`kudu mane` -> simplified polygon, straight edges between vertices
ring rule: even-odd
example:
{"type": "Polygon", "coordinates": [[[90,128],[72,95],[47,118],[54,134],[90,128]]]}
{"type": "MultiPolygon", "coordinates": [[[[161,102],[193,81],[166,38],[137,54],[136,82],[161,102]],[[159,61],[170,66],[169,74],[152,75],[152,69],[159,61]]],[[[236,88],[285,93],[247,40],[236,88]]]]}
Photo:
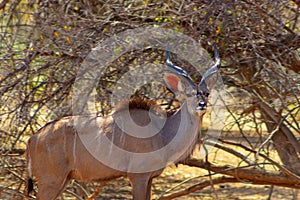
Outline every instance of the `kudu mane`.
{"type": "Polygon", "coordinates": [[[116,113],[119,112],[129,109],[129,110],[138,109],[149,111],[153,106],[157,105],[158,104],[154,101],[143,98],[133,98],[127,101],[122,101],[118,103],[116,107],[114,112],[116,113]]]}
{"type": "Polygon", "coordinates": [[[143,98],[133,98],[131,99],[122,101],[116,104],[113,114],[115,114],[119,113],[123,111],[130,110],[128,111],[135,110],[139,110],[152,111],[156,114],[158,115],[162,115],[166,114],[167,117],[169,117],[175,113],[177,111],[175,110],[164,110],[162,109],[160,104],[159,104],[155,101],[149,99],[143,98]]]}

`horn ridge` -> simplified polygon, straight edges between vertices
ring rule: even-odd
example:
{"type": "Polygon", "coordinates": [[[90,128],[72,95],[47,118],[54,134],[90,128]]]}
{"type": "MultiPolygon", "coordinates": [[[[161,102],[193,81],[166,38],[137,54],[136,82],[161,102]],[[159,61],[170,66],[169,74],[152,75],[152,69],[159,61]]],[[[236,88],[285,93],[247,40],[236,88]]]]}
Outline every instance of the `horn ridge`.
{"type": "Polygon", "coordinates": [[[220,64],[220,60],[219,53],[215,42],[214,44],[214,59],[215,63],[211,68],[206,71],[202,77],[202,78],[199,84],[200,86],[204,86],[205,84],[205,79],[215,73],[219,70],[221,65],[220,64]]]}
{"type": "Polygon", "coordinates": [[[216,43],[214,43],[214,55],[215,65],[217,65],[218,70],[220,67],[220,59],[218,49],[216,43]]]}
{"type": "Polygon", "coordinates": [[[167,66],[168,66],[174,70],[180,75],[181,75],[187,78],[191,81],[193,82],[192,79],[188,73],[183,69],[178,66],[174,65],[170,59],[170,53],[167,45],[166,54],[166,62],[167,66]]]}

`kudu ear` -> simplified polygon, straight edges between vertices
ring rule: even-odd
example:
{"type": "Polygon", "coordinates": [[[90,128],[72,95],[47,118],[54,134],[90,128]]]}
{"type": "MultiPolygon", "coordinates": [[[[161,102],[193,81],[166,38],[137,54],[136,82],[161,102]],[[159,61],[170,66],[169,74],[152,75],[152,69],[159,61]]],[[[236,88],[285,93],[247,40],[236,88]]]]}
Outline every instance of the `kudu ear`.
{"type": "Polygon", "coordinates": [[[176,75],[172,73],[166,73],[164,76],[164,80],[168,88],[174,92],[174,93],[183,92],[184,92],[185,88],[185,87],[182,82],[180,78],[176,75]]]}

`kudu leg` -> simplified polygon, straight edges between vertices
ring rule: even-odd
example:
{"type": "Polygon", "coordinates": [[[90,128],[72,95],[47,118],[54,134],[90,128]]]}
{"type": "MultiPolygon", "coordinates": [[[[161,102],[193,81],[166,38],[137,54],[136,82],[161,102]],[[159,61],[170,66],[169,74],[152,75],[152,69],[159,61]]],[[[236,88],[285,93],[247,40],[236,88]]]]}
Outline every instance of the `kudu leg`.
{"type": "Polygon", "coordinates": [[[133,200],[151,200],[151,192],[152,178],[148,175],[136,175],[132,177],[129,177],[130,181],[131,181],[132,189],[133,200]]]}
{"type": "Polygon", "coordinates": [[[145,194],[147,194],[146,198],[147,200],[151,200],[151,194],[152,182],[152,178],[150,178],[148,182],[147,189],[147,193],[145,194]]]}
{"type": "Polygon", "coordinates": [[[58,197],[70,180],[68,179],[70,178],[67,178],[63,180],[62,179],[58,180],[39,180],[38,185],[38,187],[37,200],[54,200],[58,197]]]}

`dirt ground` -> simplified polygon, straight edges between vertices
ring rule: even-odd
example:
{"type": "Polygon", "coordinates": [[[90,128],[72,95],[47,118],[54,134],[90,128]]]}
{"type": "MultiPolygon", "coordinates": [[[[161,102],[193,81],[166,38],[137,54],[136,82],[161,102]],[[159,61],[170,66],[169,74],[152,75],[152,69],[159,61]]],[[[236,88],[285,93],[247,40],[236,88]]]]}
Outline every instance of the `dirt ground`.
{"type": "MultiPolygon", "coordinates": [[[[300,192],[292,189],[277,187],[272,188],[271,186],[257,185],[253,185],[250,183],[224,183],[226,184],[213,185],[215,192],[211,192],[213,191],[211,186],[207,187],[200,191],[195,192],[188,195],[176,198],[176,200],[213,200],[217,199],[216,194],[217,194],[219,200],[300,200],[300,192]]],[[[180,165],[176,168],[172,167],[167,168],[162,175],[154,179],[152,189],[152,199],[156,200],[164,194],[170,194],[174,192],[182,190],[196,184],[205,179],[202,175],[207,175],[206,171],[202,169],[180,165]],[[184,184],[183,181],[187,181],[184,184]]],[[[131,192],[131,187],[129,181],[123,178],[121,178],[114,181],[108,182],[102,190],[97,196],[95,200],[128,200],[132,199],[131,192]]],[[[66,190],[58,199],[61,200],[78,200],[75,196],[66,190]]],[[[22,199],[24,198],[11,197],[12,193],[8,194],[0,192],[0,200],[7,200],[22,199]]],[[[68,188],[72,188],[72,182],[68,188]]],[[[23,189],[19,191],[22,193],[23,189]]]]}
{"type": "MultiPolygon", "coordinates": [[[[211,187],[207,187],[201,191],[197,191],[186,196],[176,198],[176,200],[194,200],[198,199],[205,200],[210,200],[217,199],[215,192],[220,200],[268,200],[266,199],[275,200],[296,200],[300,199],[299,193],[298,198],[296,194],[300,192],[296,190],[279,187],[274,187],[268,186],[252,185],[249,183],[230,183],[226,184],[214,185],[215,194],[211,187]]],[[[175,167],[166,169],[164,173],[159,177],[155,179],[153,185],[152,189],[152,193],[153,199],[158,199],[163,193],[179,184],[183,181],[189,179],[193,177],[197,177],[208,173],[203,170],[196,168],[181,165],[176,168],[175,167]]],[[[131,199],[131,190],[130,183],[125,179],[121,179],[108,183],[103,189],[96,199],[97,200],[129,199],[131,199]]],[[[177,187],[173,190],[166,193],[167,194],[178,191],[193,185],[204,179],[203,176],[199,178],[193,179],[177,187]]]]}
{"type": "MultiPolygon", "coordinates": [[[[225,200],[300,200],[300,191],[281,187],[273,187],[265,185],[253,185],[250,183],[226,183],[224,184],[214,185],[213,188],[210,186],[185,196],[176,198],[176,200],[212,200],[216,199],[225,200]]],[[[207,171],[198,168],[180,165],[177,167],[168,167],[162,175],[154,179],[152,189],[152,199],[156,200],[164,194],[168,195],[185,189],[198,183],[206,179],[207,171]]],[[[119,200],[132,199],[131,192],[131,187],[129,181],[123,178],[121,178],[114,181],[108,182],[96,198],[94,200],[119,200]]],[[[72,191],[72,181],[68,188],[58,199],[61,200],[72,200],[83,199],[81,198],[77,198],[68,191],[72,191]]],[[[11,197],[12,193],[8,191],[0,192],[0,200],[24,199],[23,198],[11,197]]],[[[226,156],[224,153],[221,158],[227,161],[235,162],[235,160],[226,156]]],[[[21,188],[19,192],[23,194],[24,188],[21,188]]],[[[7,185],[7,183],[3,183],[2,185],[7,185]]],[[[221,162],[220,158],[217,162],[221,162]]],[[[90,187],[85,189],[91,189],[90,187]]],[[[95,189],[97,187],[91,187],[95,189]]]]}
{"type": "MultiPolygon", "coordinates": [[[[273,187],[266,185],[253,185],[250,183],[226,183],[207,187],[200,191],[197,191],[188,195],[176,198],[176,200],[213,200],[217,199],[222,200],[300,200],[300,194],[299,190],[290,189],[281,187],[273,187]]],[[[207,180],[207,171],[198,168],[180,165],[177,167],[173,166],[166,169],[162,175],[154,179],[152,187],[152,199],[156,200],[163,195],[168,195],[183,190],[196,184],[204,180],[207,180]]],[[[132,199],[131,192],[131,187],[129,181],[123,178],[121,178],[114,181],[108,182],[94,200],[119,200],[132,199]]],[[[221,151],[214,150],[209,154],[210,162],[220,165],[224,165],[228,164],[234,166],[240,161],[237,158],[221,151]]],[[[72,188],[72,181],[68,188],[58,199],[61,200],[72,200],[83,199],[81,198],[76,198],[73,192],[76,186],[72,188]]],[[[0,192],[0,200],[7,200],[16,199],[15,197],[11,199],[11,192],[0,192]]],[[[2,185],[10,185],[7,183],[0,183],[0,190],[2,185]]],[[[24,188],[20,188],[19,193],[23,193],[24,188]]],[[[236,143],[240,140],[235,139],[236,143]]],[[[87,190],[91,189],[89,186],[87,190]]],[[[277,160],[276,156],[273,155],[277,160]]]]}

